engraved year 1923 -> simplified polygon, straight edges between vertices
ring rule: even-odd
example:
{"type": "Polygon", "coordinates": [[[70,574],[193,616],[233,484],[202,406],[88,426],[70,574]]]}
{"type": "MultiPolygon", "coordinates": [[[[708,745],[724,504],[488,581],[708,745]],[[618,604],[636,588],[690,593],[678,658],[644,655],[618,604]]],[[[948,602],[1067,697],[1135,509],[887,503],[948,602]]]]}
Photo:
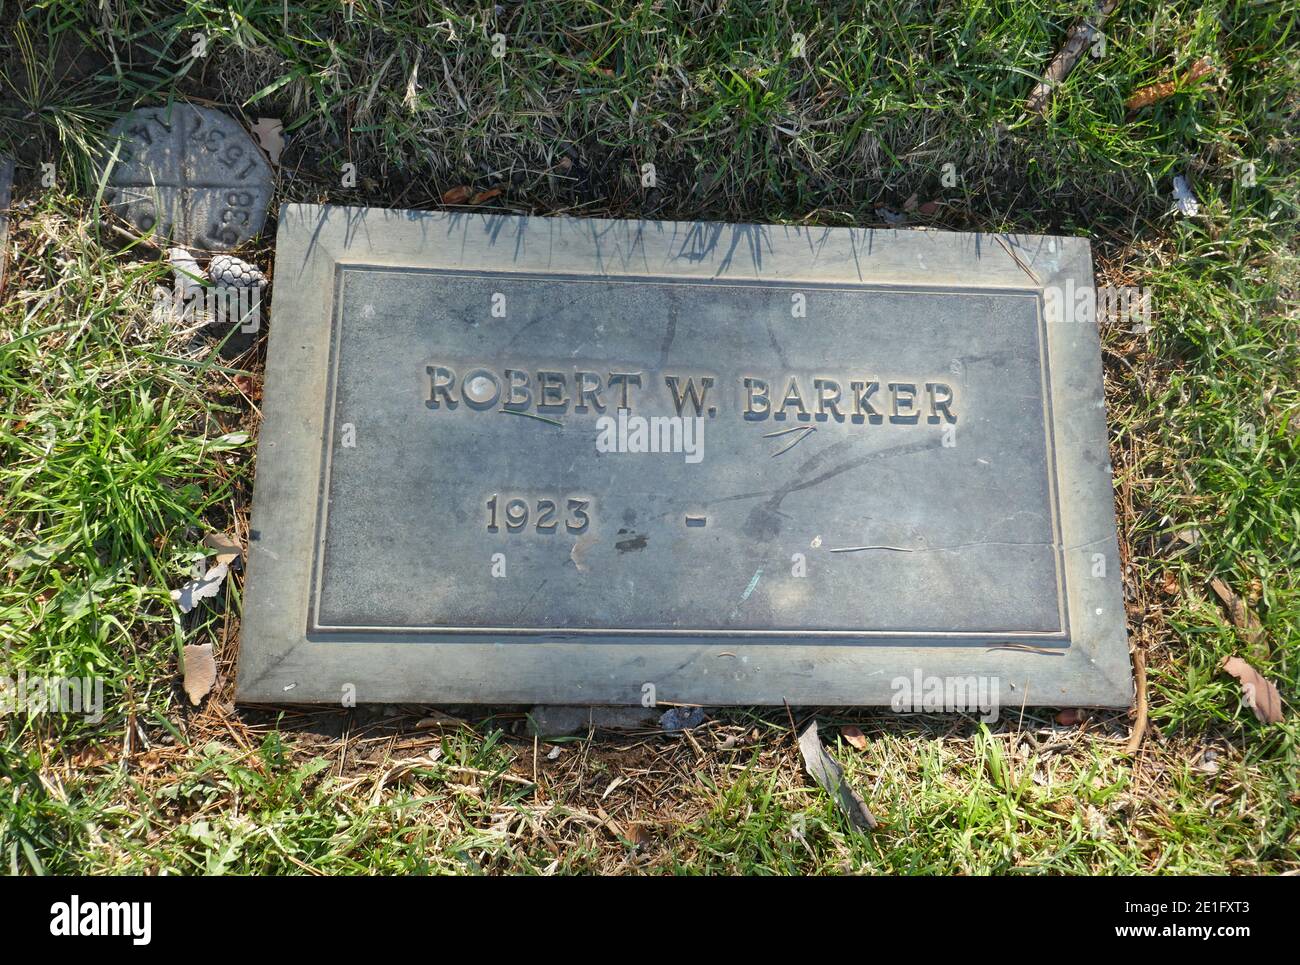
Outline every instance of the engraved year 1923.
{"type": "Polygon", "coordinates": [[[534,530],[540,533],[557,532],[562,524],[565,531],[576,534],[584,532],[590,524],[591,500],[572,496],[564,498],[539,497],[532,501],[518,496],[502,499],[501,494],[495,493],[486,501],[488,532],[499,533],[503,522],[506,530],[511,533],[519,533],[529,528],[530,520],[534,530]]]}

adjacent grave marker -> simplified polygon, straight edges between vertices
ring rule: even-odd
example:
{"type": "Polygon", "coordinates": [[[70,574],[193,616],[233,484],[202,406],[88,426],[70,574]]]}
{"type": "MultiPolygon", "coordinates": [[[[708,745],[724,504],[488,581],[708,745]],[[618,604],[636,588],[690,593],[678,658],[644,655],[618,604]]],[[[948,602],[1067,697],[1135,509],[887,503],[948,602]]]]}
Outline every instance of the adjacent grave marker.
{"type": "Polygon", "coordinates": [[[899,691],[974,680],[982,705],[1126,706],[1132,699],[1095,321],[1090,313],[1062,320],[1056,291],[1093,285],[1088,242],[1070,238],[555,219],[292,206],[281,214],[238,688],[247,701],[899,704],[899,691]]]}
{"type": "Polygon", "coordinates": [[[272,192],[272,172],[263,154],[238,122],[217,110],[180,103],[169,106],[137,110],[119,119],[109,132],[107,164],[111,166],[103,198],[143,234],[153,234],[157,239],[209,250],[231,250],[260,233],[272,192]]]}

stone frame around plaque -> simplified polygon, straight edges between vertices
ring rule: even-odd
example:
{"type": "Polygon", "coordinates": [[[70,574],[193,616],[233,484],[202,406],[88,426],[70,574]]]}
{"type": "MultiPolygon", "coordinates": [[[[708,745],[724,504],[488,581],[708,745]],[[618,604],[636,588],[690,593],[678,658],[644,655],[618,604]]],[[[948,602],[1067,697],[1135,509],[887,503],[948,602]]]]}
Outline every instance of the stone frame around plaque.
{"type": "Polygon", "coordinates": [[[0,295],[3,291],[7,268],[10,212],[15,166],[14,159],[0,154],[0,295]]]}
{"type": "Polygon", "coordinates": [[[1094,284],[1087,239],[1040,236],[556,218],[291,205],[281,209],[241,641],[237,699],[257,703],[489,703],[642,704],[650,684],[657,701],[709,705],[889,705],[897,678],[997,678],[1000,706],[1128,707],[1133,699],[1105,417],[1098,326],[1090,309],[1074,320],[1051,318],[1042,325],[1067,622],[1065,645],[990,639],[987,646],[947,646],[941,635],[875,633],[869,643],[830,633],[794,642],[778,634],[717,633],[698,637],[548,630],[418,634],[312,628],[313,567],[318,533],[337,276],[347,265],[611,277],[746,281],[1014,290],[1044,301],[1048,291],[1070,295],[1094,284]]]}

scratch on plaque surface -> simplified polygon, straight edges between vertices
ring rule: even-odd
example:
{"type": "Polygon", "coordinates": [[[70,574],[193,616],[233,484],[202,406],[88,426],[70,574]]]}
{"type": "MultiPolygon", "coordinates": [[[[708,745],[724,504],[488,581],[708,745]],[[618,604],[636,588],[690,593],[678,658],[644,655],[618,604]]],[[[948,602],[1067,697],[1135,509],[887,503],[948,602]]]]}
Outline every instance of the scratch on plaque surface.
{"type": "Polygon", "coordinates": [[[776,355],[783,368],[788,369],[790,366],[783,349],[777,338],[771,321],[767,321],[767,330],[769,338],[769,343],[776,355]]]}
{"type": "Polygon", "coordinates": [[[830,548],[828,552],[835,553],[843,553],[864,551],[871,550],[882,550],[900,552],[915,552],[913,548],[885,545],[864,545],[857,546],[830,548]]]}
{"type": "Polygon", "coordinates": [[[588,536],[576,541],[571,549],[570,558],[579,572],[587,572],[590,567],[583,560],[587,550],[596,542],[595,536],[588,536]]]}
{"type": "Polygon", "coordinates": [[[760,566],[754,573],[736,606],[735,606],[729,618],[733,619],[737,616],[741,608],[755,590],[760,580],[763,571],[760,566]]]}
{"type": "Polygon", "coordinates": [[[563,423],[557,420],[524,411],[508,409],[500,409],[498,412],[532,419],[550,424],[559,427],[563,427],[563,423]]]}
{"type": "Polygon", "coordinates": [[[661,345],[659,365],[662,369],[667,363],[671,347],[675,338],[676,332],[678,311],[674,290],[668,289],[667,294],[669,301],[669,311],[664,338],[661,345]]]}
{"type": "Polygon", "coordinates": [[[800,435],[783,448],[772,454],[773,457],[779,456],[793,447],[816,431],[817,426],[805,426],[803,427],[796,427],[806,430],[800,435]]]}
{"type": "Polygon", "coordinates": [[[544,588],[547,583],[547,579],[542,579],[539,584],[525,602],[520,607],[515,616],[516,620],[524,611],[533,601],[539,592],[544,588]]]}
{"type": "Polygon", "coordinates": [[[1030,645],[1007,642],[993,645],[987,648],[986,652],[991,652],[999,650],[1011,650],[1051,656],[1063,656],[1066,652],[1061,649],[1038,647],[1030,645]]]}

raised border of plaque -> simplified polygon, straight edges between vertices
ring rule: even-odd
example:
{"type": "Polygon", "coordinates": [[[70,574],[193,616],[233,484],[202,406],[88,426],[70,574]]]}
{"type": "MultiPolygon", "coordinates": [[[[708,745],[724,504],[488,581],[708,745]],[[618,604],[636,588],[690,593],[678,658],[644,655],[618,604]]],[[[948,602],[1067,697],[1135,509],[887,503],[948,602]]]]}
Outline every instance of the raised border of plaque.
{"type": "MultiPolygon", "coordinates": [[[[944,633],[673,633],[530,627],[407,628],[335,627],[319,622],[318,554],[325,499],[333,349],[340,275],[351,267],[605,279],[901,287],[964,293],[996,290],[1036,298],[1041,318],[1046,293],[1092,290],[1090,244],[1083,238],[918,231],[528,217],[288,204],[281,209],[241,641],[237,699],[255,703],[466,703],[643,704],[649,683],[658,702],[713,705],[889,705],[897,678],[997,678],[1001,705],[1130,707],[1132,688],[1105,419],[1099,337],[1095,317],[1042,324],[1048,422],[1063,626],[1036,647],[1030,633],[958,644],[944,633]]],[[[954,585],[933,592],[963,593],[954,585]]]]}

